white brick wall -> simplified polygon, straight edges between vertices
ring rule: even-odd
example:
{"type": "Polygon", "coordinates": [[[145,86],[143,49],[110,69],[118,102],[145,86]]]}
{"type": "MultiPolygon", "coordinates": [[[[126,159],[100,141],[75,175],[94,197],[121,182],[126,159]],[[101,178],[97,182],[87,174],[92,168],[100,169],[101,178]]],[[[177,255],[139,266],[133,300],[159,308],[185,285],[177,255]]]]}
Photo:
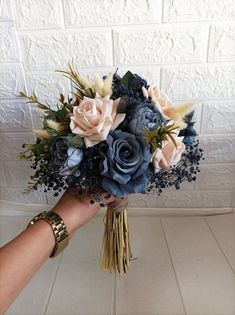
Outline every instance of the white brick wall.
{"type": "Polygon", "coordinates": [[[17,98],[18,91],[25,89],[30,93],[35,89],[40,98],[54,105],[59,92],[71,91],[70,83],[53,70],[65,68],[68,61],[74,61],[82,72],[87,74],[98,73],[104,74],[119,67],[120,74],[129,69],[141,74],[151,83],[155,83],[165,90],[176,103],[193,99],[195,103],[197,122],[196,127],[200,135],[202,148],[205,148],[205,157],[197,183],[190,184],[185,183],[180,191],[171,190],[163,193],[160,197],[156,195],[147,196],[139,195],[130,198],[131,206],[165,207],[235,207],[235,108],[235,4],[233,0],[116,0],[0,0],[0,176],[0,199],[34,203],[54,202],[50,195],[46,197],[42,190],[28,195],[20,194],[24,189],[31,170],[28,164],[17,160],[21,143],[34,140],[32,130],[40,127],[40,111],[33,106],[26,104],[17,98]]]}
{"type": "Polygon", "coordinates": [[[206,60],[206,45],[208,37],[208,25],[206,30],[203,26],[180,25],[175,26],[160,24],[159,26],[137,27],[129,27],[127,31],[125,27],[114,31],[114,50],[115,62],[118,66],[134,64],[134,65],[153,64],[177,64],[198,62],[202,62],[206,60]]]}

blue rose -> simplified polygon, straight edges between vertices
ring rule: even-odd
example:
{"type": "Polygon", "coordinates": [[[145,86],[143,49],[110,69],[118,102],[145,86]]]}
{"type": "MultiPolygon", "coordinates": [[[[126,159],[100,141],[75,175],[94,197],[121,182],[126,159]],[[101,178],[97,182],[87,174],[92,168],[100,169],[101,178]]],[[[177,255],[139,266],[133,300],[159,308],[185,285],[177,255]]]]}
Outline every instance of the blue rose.
{"type": "Polygon", "coordinates": [[[104,156],[101,175],[102,175],[102,185],[105,190],[106,191],[114,195],[124,197],[131,193],[145,193],[147,185],[149,181],[150,174],[149,169],[149,163],[151,155],[149,145],[145,142],[137,138],[132,134],[118,130],[116,130],[109,134],[106,140],[108,147],[106,154],[104,156]]]}
{"type": "Polygon", "coordinates": [[[158,110],[157,108],[156,108],[152,105],[148,103],[140,103],[134,110],[131,114],[130,116],[130,120],[128,124],[128,130],[132,133],[138,136],[143,136],[145,135],[144,128],[148,128],[151,131],[155,128],[167,123],[167,121],[158,110]]]}
{"type": "Polygon", "coordinates": [[[83,150],[73,147],[68,147],[68,141],[67,137],[63,136],[60,136],[55,138],[52,143],[51,150],[51,165],[54,170],[60,175],[65,176],[71,175],[78,176],[80,175],[80,172],[78,168],[83,158],[83,150]]]}
{"type": "Polygon", "coordinates": [[[69,147],[67,151],[67,158],[63,165],[60,167],[59,172],[60,175],[65,176],[71,175],[73,174],[75,176],[80,176],[80,171],[78,168],[81,163],[82,162],[84,153],[83,152],[81,149],[73,147],[69,147]]]}

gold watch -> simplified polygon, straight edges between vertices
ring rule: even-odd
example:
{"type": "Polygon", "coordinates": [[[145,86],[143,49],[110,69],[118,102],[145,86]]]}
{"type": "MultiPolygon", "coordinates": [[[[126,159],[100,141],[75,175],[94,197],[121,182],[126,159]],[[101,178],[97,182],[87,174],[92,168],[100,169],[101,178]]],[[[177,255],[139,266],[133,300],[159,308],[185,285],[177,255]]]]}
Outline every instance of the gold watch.
{"type": "Polygon", "coordinates": [[[50,224],[51,227],[53,231],[55,239],[55,245],[50,257],[54,257],[56,256],[67,247],[69,241],[69,237],[68,232],[63,220],[58,214],[53,211],[47,211],[49,212],[44,211],[31,219],[26,228],[34,224],[39,220],[43,220],[50,224]]]}

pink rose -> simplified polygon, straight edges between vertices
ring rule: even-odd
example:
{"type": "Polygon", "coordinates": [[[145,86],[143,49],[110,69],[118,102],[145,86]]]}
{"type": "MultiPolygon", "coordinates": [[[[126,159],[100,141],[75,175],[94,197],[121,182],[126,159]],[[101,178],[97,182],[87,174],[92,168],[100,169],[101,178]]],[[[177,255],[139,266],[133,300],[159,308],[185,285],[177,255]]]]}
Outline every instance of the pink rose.
{"type": "Polygon", "coordinates": [[[183,119],[187,113],[188,114],[191,111],[193,103],[184,103],[180,105],[174,107],[171,101],[165,93],[157,87],[155,86],[150,86],[147,91],[146,87],[142,87],[142,91],[144,96],[148,98],[149,97],[151,97],[151,102],[159,111],[163,116],[165,119],[169,119],[173,120],[175,125],[179,127],[179,130],[186,128],[187,124],[185,123],[183,119]]]}
{"type": "Polygon", "coordinates": [[[73,111],[73,116],[70,117],[70,128],[72,132],[84,138],[85,143],[86,147],[90,147],[106,139],[110,130],[116,129],[119,124],[124,120],[125,114],[121,113],[117,113],[118,106],[120,98],[112,101],[108,95],[103,98],[97,94],[94,99],[86,97],[80,102],[78,106],[74,106],[73,111]]]}
{"type": "Polygon", "coordinates": [[[183,142],[182,141],[184,137],[179,137],[175,136],[174,138],[177,144],[177,148],[171,140],[169,141],[164,141],[162,145],[162,149],[157,148],[154,153],[151,160],[155,169],[155,171],[163,170],[167,170],[172,166],[177,165],[177,164],[181,159],[182,154],[185,150],[185,146],[183,142]]]}
{"type": "Polygon", "coordinates": [[[142,87],[142,91],[144,96],[148,98],[150,95],[152,103],[166,119],[170,119],[169,118],[165,113],[165,110],[173,106],[172,102],[170,100],[166,94],[157,87],[155,86],[150,86],[147,91],[146,87],[142,87]]]}

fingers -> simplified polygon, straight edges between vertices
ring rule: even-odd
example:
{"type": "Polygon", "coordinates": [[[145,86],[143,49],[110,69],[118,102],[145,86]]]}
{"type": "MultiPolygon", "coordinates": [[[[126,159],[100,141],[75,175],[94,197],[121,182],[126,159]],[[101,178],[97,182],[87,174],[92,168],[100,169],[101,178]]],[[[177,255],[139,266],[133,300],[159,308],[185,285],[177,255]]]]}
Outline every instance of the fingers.
{"type": "Polygon", "coordinates": [[[109,193],[104,192],[97,194],[86,195],[80,194],[76,186],[69,186],[69,187],[66,192],[65,192],[61,198],[61,201],[68,200],[66,199],[70,200],[70,202],[74,201],[74,202],[78,201],[82,202],[81,201],[87,200],[89,205],[95,205],[99,204],[100,207],[103,207],[112,202],[118,199],[116,198],[119,198],[109,193]]]}

